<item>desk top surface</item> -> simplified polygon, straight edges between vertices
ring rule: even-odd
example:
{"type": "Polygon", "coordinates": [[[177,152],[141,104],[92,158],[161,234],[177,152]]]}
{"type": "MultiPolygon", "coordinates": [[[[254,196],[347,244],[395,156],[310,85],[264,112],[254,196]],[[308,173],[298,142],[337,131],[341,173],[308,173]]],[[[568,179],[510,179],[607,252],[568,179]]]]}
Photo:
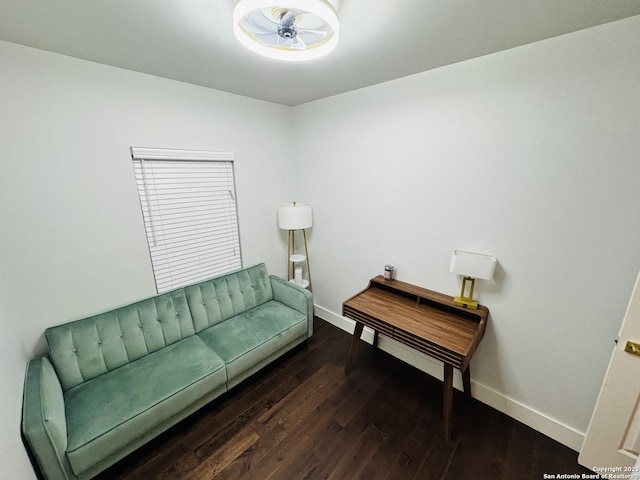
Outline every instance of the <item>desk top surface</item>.
{"type": "Polygon", "coordinates": [[[420,287],[396,280],[386,281],[380,276],[371,280],[367,288],[344,302],[343,313],[350,318],[350,313],[357,312],[359,316],[358,321],[362,321],[362,315],[384,322],[393,328],[435,344],[462,357],[471,356],[483,336],[489,311],[485,306],[480,305],[476,311],[455,305],[452,297],[420,287]]]}

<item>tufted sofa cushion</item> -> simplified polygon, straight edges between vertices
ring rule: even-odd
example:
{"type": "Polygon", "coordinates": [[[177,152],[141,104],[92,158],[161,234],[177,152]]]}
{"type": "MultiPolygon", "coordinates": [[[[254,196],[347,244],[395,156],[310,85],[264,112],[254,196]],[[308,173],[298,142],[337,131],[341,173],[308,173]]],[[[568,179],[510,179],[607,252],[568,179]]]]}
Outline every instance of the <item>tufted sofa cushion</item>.
{"type": "Polygon", "coordinates": [[[101,314],[47,329],[45,333],[49,349],[50,357],[65,391],[84,382],[127,364],[194,334],[194,327],[184,291],[180,289],[101,314]]]}
{"type": "Polygon", "coordinates": [[[193,317],[193,321],[196,332],[200,332],[233,317],[273,299],[273,293],[270,278],[265,265],[260,264],[194,285],[185,287],[186,296],[193,317]]]}

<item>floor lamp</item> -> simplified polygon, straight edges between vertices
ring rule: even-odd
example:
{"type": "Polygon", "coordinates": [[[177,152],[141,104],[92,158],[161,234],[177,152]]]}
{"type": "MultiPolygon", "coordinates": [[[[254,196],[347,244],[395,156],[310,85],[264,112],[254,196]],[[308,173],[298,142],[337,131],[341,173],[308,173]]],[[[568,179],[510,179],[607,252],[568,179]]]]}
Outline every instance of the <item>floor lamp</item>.
{"type": "Polygon", "coordinates": [[[297,284],[312,291],[311,277],[306,234],[306,228],[312,227],[312,207],[307,205],[294,202],[290,205],[283,205],[278,208],[278,224],[279,228],[288,231],[287,262],[287,280],[293,280],[297,284]],[[296,254],[295,243],[295,233],[302,229],[304,245],[304,255],[296,254]],[[306,261],[308,280],[302,278],[302,267],[297,267],[295,264],[306,261]]]}

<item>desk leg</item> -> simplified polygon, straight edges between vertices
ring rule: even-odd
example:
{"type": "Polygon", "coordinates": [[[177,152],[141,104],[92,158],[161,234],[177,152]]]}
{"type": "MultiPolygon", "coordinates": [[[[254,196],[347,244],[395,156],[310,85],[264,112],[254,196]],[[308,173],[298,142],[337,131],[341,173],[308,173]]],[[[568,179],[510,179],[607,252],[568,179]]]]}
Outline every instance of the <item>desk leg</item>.
{"type": "Polygon", "coordinates": [[[447,442],[451,437],[451,420],[452,412],[453,390],[453,367],[445,362],[444,367],[443,394],[443,427],[444,437],[447,442]]]}
{"type": "Polygon", "coordinates": [[[462,373],[463,385],[465,396],[467,399],[471,399],[471,389],[470,372],[470,368],[468,365],[467,367],[462,373]]]}
{"type": "Polygon", "coordinates": [[[347,374],[351,371],[352,365],[357,349],[360,339],[363,330],[364,324],[360,322],[356,322],[354,332],[350,349],[348,355],[346,364],[344,370],[345,374],[347,374]]]}

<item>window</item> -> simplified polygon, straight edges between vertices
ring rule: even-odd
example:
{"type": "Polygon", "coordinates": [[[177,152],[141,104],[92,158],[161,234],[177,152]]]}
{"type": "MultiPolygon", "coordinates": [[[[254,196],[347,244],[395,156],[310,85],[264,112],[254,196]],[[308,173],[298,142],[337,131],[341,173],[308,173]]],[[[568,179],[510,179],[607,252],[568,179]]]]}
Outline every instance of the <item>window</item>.
{"type": "Polygon", "coordinates": [[[230,152],[215,152],[159,149],[131,147],[135,175],[157,290],[161,293],[242,267],[233,168],[234,154],[230,152]]]}

